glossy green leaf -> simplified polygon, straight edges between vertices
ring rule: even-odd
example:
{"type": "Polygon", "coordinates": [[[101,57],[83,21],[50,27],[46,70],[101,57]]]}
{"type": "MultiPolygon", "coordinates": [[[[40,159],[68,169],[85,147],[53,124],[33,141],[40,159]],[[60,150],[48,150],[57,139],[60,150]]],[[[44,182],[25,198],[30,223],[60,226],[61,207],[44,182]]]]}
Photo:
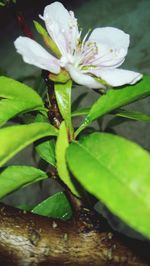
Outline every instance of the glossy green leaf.
{"type": "Polygon", "coordinates": [[[73,131],[72,127],[71,116],[71,96],[72,82],[70,79],[68,82],[64,83],[56,83],[55,86],[55,93],[59,109],[62,116],[65,121],[67,127],[70,133],[71,136],[73,131]]]}
{"type": "Polygon", "coordinates": [[[66,150],[69,145],[68,141],[68,137],[66,129],[65,124],[66,123],[62,122],[60,127],[56,144],[56,163],[59,176],[62,180],[68,187],[72,192],[72,193],[76,195],[78,194],[72,182],[67,168],[66,161],[66,150]]]}
{"type": "Polygon", "coordinates": [[[47,174],[41,170],[30,166],[10,166],[2,170],[1,168],[0,177],[0,198],[1,198],[14,191],[25,186],[39,181],[48,178],[47,174]]]}
{"type": "Polygon", "coordinates": [[[17,153],[24,148],[33,142],[43,137],[50,136],[55,136],[57,135],[57,131],[54,127],[47,123],[43,123],[38,122],[40,123],[34,123],[26,125],[22,125],[12,126],[0,129],[0,166],[1,166],[5,163],[17,153]]]}
{"type": "Polygon", "coordinates": [[[8,120],[16,115],[26,112],[32,111],[35,110],[44,110],[44,106],[41,97],[32,89],[26,85],[24,85],[24,84],[7,77],[1,76],[0,79],[0,123],[1,125],[8,121],[8,120]]]}
{"type": "Polygon", "coordinates": [[[73,174],[86,190],[102,201],[111,211],[125,222],[136,230],[148,237],[150,237],[150,166],[150,154],[136,144],[115,135],[104,133],[94,133],[85,138],[81,141],[72,143],[69,147],[67,153],[67,159],[69,167],[73,174]]]}
{"type": "Polygon", "coordinates": [[[136,84],[131,86],[127,86],[123,88],[118,89],[111,89],[104,95],[99,98],[92,107],[89,113],[85,119],[85,120],[79,129],[77,130],[76,135],[78,135],[80,131],[81,131],[89,124],[94,120],[118,108],[128,104],[142,98],[147,96],[150,95],[150,76],[145,76],[143,80],[136,84]]]}
{"type": "Polygon", "coordinates": [[[40,215],[49,217],[53,218],[57,218],[61,219],[66,220],[72,217],[72,212],[70,204],[68,200],[63,192],[59,192],[55,194],[43,201],[33,208],[32,212],[37,214],[40,215]]]}
{"type": "Polygon", "coordinates": [[[44,140],[42,141],[38,144],[36,144],[36,150],[42,159],[43,159],[50,164],[54,166],[56,166],[55,153],[55,143],[54,139],[47,139],[49,140],[44,140]]]}

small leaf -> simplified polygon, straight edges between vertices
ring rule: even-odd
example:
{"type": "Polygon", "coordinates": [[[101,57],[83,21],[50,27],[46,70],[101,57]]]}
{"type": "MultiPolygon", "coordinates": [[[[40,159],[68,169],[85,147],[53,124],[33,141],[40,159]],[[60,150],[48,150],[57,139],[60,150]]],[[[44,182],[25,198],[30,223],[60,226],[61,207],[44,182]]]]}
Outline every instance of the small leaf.
{"type": "Polygon", "coordinates": [[[68,187],[72,192],[73,194],[78,195],[78,194],[72,182],[67,168],[66,161],[66,150],[69,145],[68,140],[67,132],[66,129],[65,124],[66,123],[62,122],[60,127],[56,144],[56,163],[59,176],[62,180],[68,187]]]}
{"type": "Polygon", "coordinates": [[[0,123],[1,125],[7,122],[8,120],[16,115],[27,112],[35,110],[44,110],[44,106],[41,97],[32,89],[26,85],[24,85],[24,84],[9,78],[1,76],[0,79],[0,123]]]}
{"type": "Polygon", "coordinates": [[[56,166],[55,153],[55,143],[54,139],[47,139],[49,140],[44,140],[39,143],[40,144],[36,144],[36,150],[42,159],[43,159],[47,162],[55,167],[56,166]]]}
{"type": "Polygon", "coordinates": [[[24,148],[35,141],[43,137],[50,136],[56,136],[57,134],[57,130],[51,125],[47,123],[43,123],[38,122],[40,123],[34,123],[26,125],[22,125],[12,126],[0,129],[0,166],[1,166],[5,163],[17,153],[24,148]]]}
{"type": "Polygon", "coordinates": [[[56,83],[55,86],[55,93],[59,109],[62,116],[65,121],[67,129],[69,129],[70,137],[72,137],[73,129],[72,130],[71,113],[71,94],[72,82],[70,79],[68,82],[64,83],[56,83]]]}
{"type": "Polygon", "coordinates": [[[52,51],[56,56],[58,56],[59,59],[61,56],[61,54],[56,44],[55,43],[50,37],[47,32],[42,25],[38,22],[34,20],[33,22],[35,27],[37,31],[42,37],[45,43],[52,51]]]}
{"type": "Polygon", "coordinates": [[[64,220],[70,219],[72,216],[72,212],[70,204],[68,200],[63,192],[58,192],[37,205],[32,210],[33,213],[35,213],[39,215],[45,216],[53,218],[56,218],[64,220]]]}
{"type": "Polygon", "coordinates": [[[30,166],[10,166],[6,168],[2,171],[1,169],[0,178],[0,198],[1,198],[14,191],[25,186],[39,181],[48,178],[47,174],[41,170],[30,166]]]}
{"type": "Polygon", "coordinates": [[[136,144],[117,136],[104,133],[94,133],[83,139],[79,142],[75,142],[70,145],[67,151],[67,159],[70,169],[79,182],[83,185],[85,189],[103,202],[113,213],[119,217],[130,226],[144,235],[150,238],[150,219],[149,221],[150,213],[150,155],[146,151],[136,144]]]}
{"type": "Polygon", "coordinates": [[[83,123],[77,131],[75,135],[77,136],[86,126],[99,117],[100,117],[118,108],[128,104],[142,98],[147,96],[150,95],[150,76],[145,76],[143,80],[140,82],[134,85],[126,86],[125,88],[115,89],[111,89],[104,95],[99,98],[92,107],[84,122],[83,123]]]}

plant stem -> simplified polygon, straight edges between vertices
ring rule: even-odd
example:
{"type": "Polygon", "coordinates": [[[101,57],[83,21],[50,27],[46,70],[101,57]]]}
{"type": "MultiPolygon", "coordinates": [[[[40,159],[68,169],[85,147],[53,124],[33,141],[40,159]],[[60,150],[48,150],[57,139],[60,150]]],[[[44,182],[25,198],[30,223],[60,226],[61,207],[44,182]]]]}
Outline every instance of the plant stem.
{"type": "Polygon", "coordinates": [[[47,107],[49,111],[48,114],[50,123],[56,127],[57,128],[59,128],[62,121],[62,117],[59,110],[55,94],[54,89],[54,82],[48,79],[49,72],[44,70],[43,69],[42,76],[46,82],[48,93],[47,92],[48,100],[47,104],[46,108],[47,107]]]}

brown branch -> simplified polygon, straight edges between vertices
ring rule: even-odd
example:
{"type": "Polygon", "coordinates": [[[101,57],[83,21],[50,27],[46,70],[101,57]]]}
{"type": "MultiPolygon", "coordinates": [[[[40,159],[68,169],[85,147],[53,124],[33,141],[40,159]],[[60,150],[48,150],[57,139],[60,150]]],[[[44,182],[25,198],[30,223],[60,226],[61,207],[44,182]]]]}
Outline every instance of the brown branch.
{"type": "Polygon", "coordinates": [[[69,265],[73,266],[80,265],[108,266],[121,265],[146,266],[150,265],[148,261],[143,259],[142,250],[146,250],[144,246],[135,241],[127,240],[108,230],[104,230],[103,225],[101,229],[96,226],[91,220],[88,209],[83,215],[83,213],[69,221],[54,220],[39,216],[26,212],[1,204],[0,205],[0,266],[27,266],[31,265],[48,266],[57,265],[55,266],[65,265],[69,265]],[[138,243],[139,246],[135,252],[131,246],[137,246],[138,243]]]}
{"type": "Polygon", "coordinates": [[[42,76],[47,86],[47,90],[48,92],[47,94],[48,98],[48,102],[46,103],[46,107],[47,107],[49,111],[48,110],[48,115],[50,123],[56,127],[56,128],[60,128],[59,127],[62,121],[62,117],[59,110],[55,94],[54,89],[54,82],[49,79],[49,72],[44,70],[42,72],[42,76]]]}

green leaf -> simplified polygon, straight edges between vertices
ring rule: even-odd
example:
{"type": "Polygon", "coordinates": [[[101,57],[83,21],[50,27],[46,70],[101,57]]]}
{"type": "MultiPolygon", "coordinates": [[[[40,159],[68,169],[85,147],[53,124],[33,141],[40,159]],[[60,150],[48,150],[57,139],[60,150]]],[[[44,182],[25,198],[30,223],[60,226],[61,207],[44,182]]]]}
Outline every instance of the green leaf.
{"type": "Polygon", "coordinates": [[[94,133],[85,138],[81,141],[72,143],[69,147],[67,153],[67,159],[69,167],[73,174],[86,190],[102,201],[113,213],[119,217],[130,226],[144,235],[150,238],[150,223],[149,219],[150,215],[150,155],[146,151],[136,144],[117,136],[104,133],[94,133]]]}
{"type": "Polygon", "coordinates": [[[138,121],[149,122],[150,122],[150,116],[149,116],[145,114],[140,112],[128,111],[124,110],[120,110],[117,114],[116,112],[116,116],[121,117],[122,117],[138,121]]]}
{"type": "Polygon", "coordinates": [[[44,110],[44,106],[41,97],[32,89],[26,85],[23,84],[7,77],[0,76],[0,123],[1,125],[5,123],[11,118],[18,114],[19,114],[35,110],[44,110]]]}
{"type": "Polygon", "coordinates": [[[124,122],[133,120],[136,121],[146,122],[150,122],[150,116],[147,115],[143,113],[139,112],[123,110],[124,109],[119,109],[121,110],[114,111],[113,114],[117,117],[114,117],[107,123],[106,128],[110,128],[118,125],[124,122]]]}
{"type": "Polygon", "coordinates": [[[33,22],[35,27],[37,31],[42,37],[45,43],[52,51],[59,59],[61,56],[61,54],[56,44],[55,43],[50,37],[47,32],[42,25],[38,22],[34,20],[33,22]]]}
{"type": "Polygon", "coordinates": [[[61,219],[66,220],[72,217],[72,212],[70,204],[68,200],[63,192],[58,192],[37,205],[37,206],[33,208],[32,212],[37,214],[40,215],[49,217],[53,218],[57,218],[61,219]]]}
{"type": "Polygon", "coordinates": [[[71,96],[72,82],[70,79],[68,82],[64,83],[56,83],[55,86],[55,93],[59,109],[62,116],[65,121],[67,129],[69,129],[70,137],[71,138],[72,138],[73,128],[72,130],[71,113],[71,96]]]}
{"type": "Polygon", "coordinates": [[[49,123],[48,115],[49,114],[45,113],[44,114],[38,113],[35,118],[35,122],[45,122],[49,123]]]}
{"type": "Polygon", "coordinates": [[[67,132],[66,129],[65,124],[63,121],[60,126],[59,132],[56,144],[56,163],[59,176],[62,180],[68,187],[72,192],[73,194],[78,195],[78,194],[72,182],[67,168],[66,161],[66,150],[69,145],[68,140],[67,132]]]}
{"type": "MultiPolygon", "coordinates": [[[[37,152],[40,156],[43,159],[47,162],[54,166],[54,167],[56,166],[55,151],[55,143],[54,139],[43,138],[45,139],[36,142],[35,144],[35,148],[37,152]]],[[[35,119],[36,122],[48,122],[49,120],[48,121],[48,116],[43,116],[42,114],[38,114],[35,119]]]]}
{"type": "Polygon", "coordinates": [[[40,123],[34,123],[26,125],[22,125],[12,126],[0,129],[0,166],[1,166],[5,163],[17,153],[24,148],[33,142],[43,137],[50,136],[55,136],[57,135],[57,131],[54,127],[47,123],[43,123],[38,122],[40,123]]]}
{"type": "Polygon", "coordinates": [[[1,198],[14,191],[25,186],[39,181],[48,178],[47,174],[39,169],[29,166],[10,166],[6,168],[2,171],[1,169],[0,178],[0,198],[1,198]]]}
{"type": "Polygon", "coordinates": [[[21,204],[14,206],[19,209],[27,211],[31,211],[34,207],[35,205],[21,204]]]}
{"type": "Polygon", "coordinates": [[[42,99],[45,100],[47,91],[47,87],[45,81],[42,77],[43,76],[38,76],[34,78],[34,83],[33,87],[35,91],[39,94],[42,99]]]}
{"type": "Polygon", "coordinates": [[[90,108],[84,108],[77,110],[73,112],[72,113],[72,117],[80,116],[84,116],[88,114],[90,110],[90,108]]]}
{"type": "Polygon", "coordinates": [[[49,139],[47,140],[41,141],[40,143],[35,146],[36,150],[42,159],[43,159],[47,162],[55,167],[56,166],[55,153],[55,143],[54,139],[49,139]]]}
{"type": "Polygon", "coordinates": [[[142,98],[147,96],[150,95],[150,76],[145,76],[143,80],[140,82],[134,85],[126,86],[125,88],[115,89],[111,89],[104,95],[99,98],[92,107],[84,122],[83,123],[77,131],[75,135],[77,136],[84,128],[94,120],[118,108],[128,104],[142,98]]]}

